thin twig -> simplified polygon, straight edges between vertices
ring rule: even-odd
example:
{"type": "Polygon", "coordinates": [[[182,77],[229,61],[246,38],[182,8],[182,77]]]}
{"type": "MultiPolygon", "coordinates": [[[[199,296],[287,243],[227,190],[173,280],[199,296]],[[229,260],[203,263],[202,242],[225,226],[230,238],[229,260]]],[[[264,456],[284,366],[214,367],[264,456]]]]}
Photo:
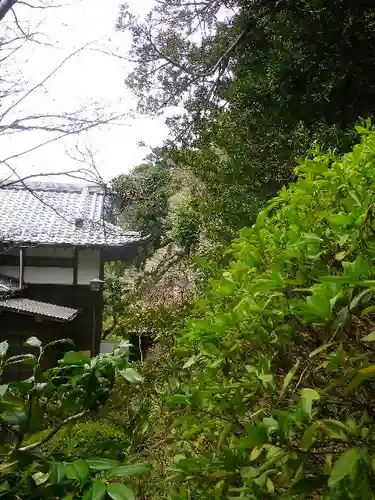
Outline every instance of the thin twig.
{"type": "Polygon", "coordinates": [[[73,421],[75,421],[81,418],[89,412],[89,410],[85,410],[77,414],[71,416],[67,418],[62,422],[56,425],[56,426],[49,434],[39,441],[18,449],[17,451],[19,451],[23,452],[32,450],[39,447],[43,444],[47,442],[60,430],[67,424],[73,421]]]}

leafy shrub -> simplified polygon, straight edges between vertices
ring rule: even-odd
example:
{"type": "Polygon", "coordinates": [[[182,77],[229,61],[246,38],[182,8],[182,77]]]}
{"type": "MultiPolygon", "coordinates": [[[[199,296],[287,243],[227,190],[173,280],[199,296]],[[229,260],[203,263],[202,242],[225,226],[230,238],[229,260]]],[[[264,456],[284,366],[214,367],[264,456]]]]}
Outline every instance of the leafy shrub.
{"type": "Polygon", "coordinates": [[[218,280],[212,281],[204,299],[200,301],[197,315],[181,335],[178,346],[183,365],[178,389],[167,400],[175,416],[171,432],[175,439],[172,448],[176,453],[169,479],[177,491],[168,498],[279,499],[318,498],[333,500],[373,498],[375,433],[374,334],[375,303],[375,132],[369,125],[358,129],[363,141],[343,157],[321,153],[318,148],[314,157],[302,161],[297,169],[298,180],[280,192],[258,216],[254,226],[243,230],[233,245],[233,262],[218,280]]]}
{"type": "Polygon", "coordinates": [[[126,465],[115,459],[95,456],[100,448],[104,452],[105,446],[114,442],[122,433],[116,433],[100,424],[80,424],[75,434],[77,441],[75,447],[69,440],[63,429],[74,424],[81,419],[90,417],[107,401],[118,376],[130,383],[139,383],[142,379],[129,364],[129,343],[122,343],[112,354],[100,355],[92,359],[74,351],[67,352],[57,366],[45,373],[41,372],[41,363],[46,350],[55,344],[70,342],[66,340],[55,341],[43,346],[37,337],[30,337],[25,344],[37,354],[26,353],[11,357],[7,356],[9,346],[7,341],[0,342],[0,373],[12,366],[22,364],[30,368],[30,377],[18,382],[10,382],[0,386],[0,496],[6,500],[21,499],[62,498],[71,500],[83,497],[87,500],[98,498],[135,499],[134,492],[128,484],[132,477],[144,474],[149,469],[141,465],[126,465]],[[103,471],[112,479],[107,483],[102,480],[100,475],[103,471]],[[50,427],[51,414],[55,424],[50,427]],[[106,442],[99,442],[104,438],[111,438],[106,442]],[[50,444],[55,439],[55,447],[50,444]],[[116,481],[120,476],[122,483],[116,481]],[[98,441],[94,447],[94,438],[98,441]],[[65,447],[62,452],[59,446],[65,447]]]}

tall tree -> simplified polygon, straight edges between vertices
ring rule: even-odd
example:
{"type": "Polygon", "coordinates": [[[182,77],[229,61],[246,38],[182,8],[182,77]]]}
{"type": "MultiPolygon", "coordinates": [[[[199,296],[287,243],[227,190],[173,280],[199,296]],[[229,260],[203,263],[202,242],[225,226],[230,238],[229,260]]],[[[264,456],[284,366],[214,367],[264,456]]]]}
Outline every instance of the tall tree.
{"type": "Polygon", "coordinates": [[[157,113],[171,105],[182,105],[185,112],[168,119],[172,139],[167,145],[173,152],[175,161],[184,162],[206,183],[210,204],[217,212],[210,215],[222,220],[232,236],[240,226],[251,223],[258,206],[290,178],[295,159],[318,141],[322,146],[344,151],[353,143],[352,125],[360,117],[375,116],[375,64],[372,54],[375,43],[375,6],[364,0],[355,3],[349,0],[270,1],[266,0],[251,2],[247,0],[221,1],[160,0],[144,20],[138,19],[123,7],[119,22],[119,29],[129,29],[133,35],[131,57],[135,62],[135,69],[129,76],[127,83],[138,95],[140,112],[157,113]]]}

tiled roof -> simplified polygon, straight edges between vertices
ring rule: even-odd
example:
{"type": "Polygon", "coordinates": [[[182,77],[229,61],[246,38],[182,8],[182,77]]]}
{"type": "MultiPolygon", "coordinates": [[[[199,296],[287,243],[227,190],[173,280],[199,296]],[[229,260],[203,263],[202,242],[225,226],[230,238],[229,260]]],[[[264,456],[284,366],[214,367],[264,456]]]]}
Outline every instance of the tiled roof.
{"type": "Polygon", "coordinates": [[[96,186],[34,182],[14,183],[6,187],[6,182],[0,183],[0,241],[19,245],[24,244],[64,245],[81,246],[119,247],[142,240],[140,234],[135,232],[125,232],[118,226],[103,222],[104,198],[103,192],[96,186]]]}
{"type": "Polygon", "coordinates": [[[36,315],[59,321],[70,321],[75,318],[78,313],[78,310],[56,305],[24,298],[11,298],[11,299],[0,301],[0,309],[7,310],[23,314],[27,314],[36,315]]]}

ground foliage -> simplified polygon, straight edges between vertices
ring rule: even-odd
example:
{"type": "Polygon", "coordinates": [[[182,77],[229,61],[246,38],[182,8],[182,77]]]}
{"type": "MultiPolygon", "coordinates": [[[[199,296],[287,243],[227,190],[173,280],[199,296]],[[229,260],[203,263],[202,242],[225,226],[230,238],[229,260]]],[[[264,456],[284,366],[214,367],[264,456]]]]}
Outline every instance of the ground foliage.
{"type": "MultiPolygon", "coordinates": [[[[99,355],[91,359],[76,351],[68,351],[56,366],[44,372],[41,365],[46,354],[52,347],[73,342],[66,340],[58,340],[44,346],[37,337],[30,337],[25,344],[25,353],[8,357],[8,341],[0,342],[0,373],[7,372],[9,381],[0,385],[0,497],[6,500],[56,498],[71,500],[82,498],[88,500],[110,498],[114,500],[135,500],[132,478],[148,473],[148,468],[141,464],[125,463],[116,443],[109,439],[105,444],[104,439],[106,435],[113,439],[113,433],[103,421],[96,432],[102,441],[95,446],[87,440],[83,445],[79,441],[79,432],[76,433],[76,444],[69,448],[69,439],[60,441],[60,446],[54,447],[52,442],[78,421],[95,415],[107,401],[119,378],[129,384],[139,384],[143,379],[129,364],[129,344],[124,342],[114,350],[113,354],[99,355]],[[29,377],[19,381],[11,380],[12,370],[20,365],[29,369],[29,377]]],[[[90,436],[86,429],[86,437],[90,436]]]]}
{"type": "Polygon", "coordinates": [[[188,325],[178,337],[177,353],[181,358],[180,373],[177,377],[178,389],[166,396],[172,423],[169,433],[169,454],[176,453],[165,475],[176,493],[155,494],[145,498],[201,499],[224,498],[285,498],[372,499],[374,438],[374,341],[375,245],[373,220],[375,175],[375,131],[369,128],[361,128],[362,142],[343,157],[321,153],[318,148],[314,157],[302,161],[296,171],[298,180],[280,192],[258,216],[254,226],[243,230],[233,245],[233,260],[220,279],[212,282],[188,325]]]}

